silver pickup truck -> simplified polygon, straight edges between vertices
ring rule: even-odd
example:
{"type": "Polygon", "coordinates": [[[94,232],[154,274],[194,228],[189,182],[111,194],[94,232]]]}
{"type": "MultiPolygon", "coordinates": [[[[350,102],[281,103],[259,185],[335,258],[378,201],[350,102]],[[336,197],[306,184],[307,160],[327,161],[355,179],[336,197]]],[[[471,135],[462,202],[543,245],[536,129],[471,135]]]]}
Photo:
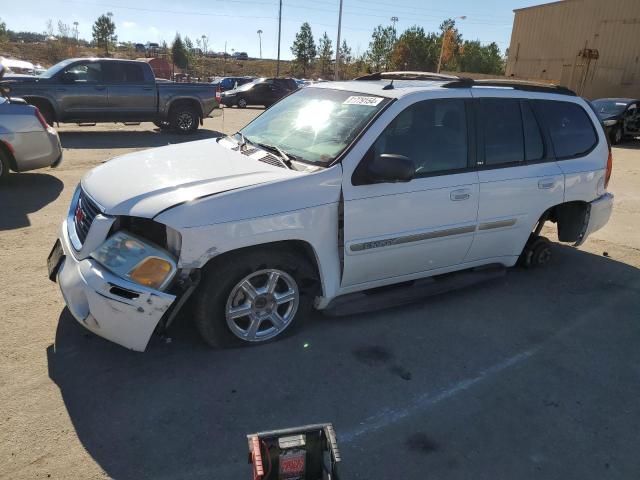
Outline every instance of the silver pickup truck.
{"type": "Polygon", "coordinates": [[[208,84],[161,82],[157,81],[151,68],[146,62],[128,60],[93,58],[77,58],[65,60],[53,66],[39,76],[6,76],[5,83],[11,88],[11,96],[20,97],[38,108],[49,124],[60,123],[135,122],[150,121],[162,128],[170,127],[182,133],[192,133],[214,109],[219,107],[214,86],[208,84]]]}

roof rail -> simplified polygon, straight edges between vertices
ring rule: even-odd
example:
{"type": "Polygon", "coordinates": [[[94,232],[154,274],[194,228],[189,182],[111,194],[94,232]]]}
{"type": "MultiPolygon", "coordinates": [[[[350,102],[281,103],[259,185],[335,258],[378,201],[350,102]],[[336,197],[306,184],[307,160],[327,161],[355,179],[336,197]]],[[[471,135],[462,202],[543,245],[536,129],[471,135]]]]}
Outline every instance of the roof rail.
{"type": "Polygon", "coordinates": [[[505,79],[497,79],[477,80],[470,78],[460,78],[443,85],[446,88],[460,88],[487,87],[510,88],[516,90],[535,92],[552,93],[573,96],[578,96],[575,92],[566,87],[551,84],[505,79]]]}
{"type": "Polygon", "coordinates": [[[397,72],[377,72],[367,75],[355,78],[355,80],[413,80],[436,81],[454,81],[462,79],[457,76],[447,75],[429,72],[411,71],[399,71],[397,72]]]}

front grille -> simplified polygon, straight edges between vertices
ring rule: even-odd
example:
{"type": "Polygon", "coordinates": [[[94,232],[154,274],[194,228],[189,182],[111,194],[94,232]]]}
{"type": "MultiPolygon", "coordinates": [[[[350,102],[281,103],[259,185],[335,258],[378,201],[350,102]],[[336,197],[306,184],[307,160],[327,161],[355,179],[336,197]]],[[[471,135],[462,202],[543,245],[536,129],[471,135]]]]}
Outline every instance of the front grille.
{"type": "Polygon", "coordinates": [[[81,243],[84,243],[92,223],[96,216],[100,211],[99,207],[81,190],[78,199],[74,212],[74,224],[77,236],[81,243]]]}

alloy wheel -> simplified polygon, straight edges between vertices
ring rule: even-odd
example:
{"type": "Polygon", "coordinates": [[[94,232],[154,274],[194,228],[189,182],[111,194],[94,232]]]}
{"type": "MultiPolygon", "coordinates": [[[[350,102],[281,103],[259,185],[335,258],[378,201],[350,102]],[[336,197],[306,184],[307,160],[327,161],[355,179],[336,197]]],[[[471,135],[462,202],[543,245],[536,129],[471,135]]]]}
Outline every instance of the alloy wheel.
{"type": "Polygon", "coordinates": [[[245,341],[252,342],[261,342],[274,338],[285,330],[291,323],[297,311],[299,303],[299,289],[294,279],[286,272],[275,269],[265,269],[253,273],[240,280],[232,289],[226,304],[225,314],[228,327],[235,336],[245,341]]]}

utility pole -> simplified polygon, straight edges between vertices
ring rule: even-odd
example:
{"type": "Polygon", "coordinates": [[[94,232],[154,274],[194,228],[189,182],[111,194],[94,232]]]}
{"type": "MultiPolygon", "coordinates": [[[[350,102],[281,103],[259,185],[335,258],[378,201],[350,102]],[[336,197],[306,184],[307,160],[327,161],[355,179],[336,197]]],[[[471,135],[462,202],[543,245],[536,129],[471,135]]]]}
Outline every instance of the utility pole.
{"type": "Polygon", "coordinates": [[[339,80],[340,56],[340,50],[341,44],[340,46],[341,36],[341,26],[342,14],[343,0],[340,0],[339,7],[338,30],[337,34],[336,57],[334,73],[334,80],[339,80]]]}
{"type": "Polygon", "coordinates": [[[276,77],[279,77],[280,67],[280,56],[281,36],[281,32],[282,10],[282,0],[279,0],[279,6],[278,29],[278,39],[277,54],[276,73],[276,77]]]}
{"type": "Polygon", "coordinates": [[[259,47],[260,59],[262,59],[262,54],[261,39],[261,35],[263,32],[260,28],[257,32],[257,33],[259,37],[259,47]]]}
{"type": "Polygon", "coordinates": [[[227,75],[226,74],[227,53],[227,41],[225,41],[224,51],[223,60],[224,58],[223,65],[223,76],[227,75]]]}
{"type": "Polygon", "coordinates": [[[77,45],[79,41],[79,36],[78,27],[79,23],[76,21],[73,22],[74,27],[74,31],[76,43],[77,45]]]}

